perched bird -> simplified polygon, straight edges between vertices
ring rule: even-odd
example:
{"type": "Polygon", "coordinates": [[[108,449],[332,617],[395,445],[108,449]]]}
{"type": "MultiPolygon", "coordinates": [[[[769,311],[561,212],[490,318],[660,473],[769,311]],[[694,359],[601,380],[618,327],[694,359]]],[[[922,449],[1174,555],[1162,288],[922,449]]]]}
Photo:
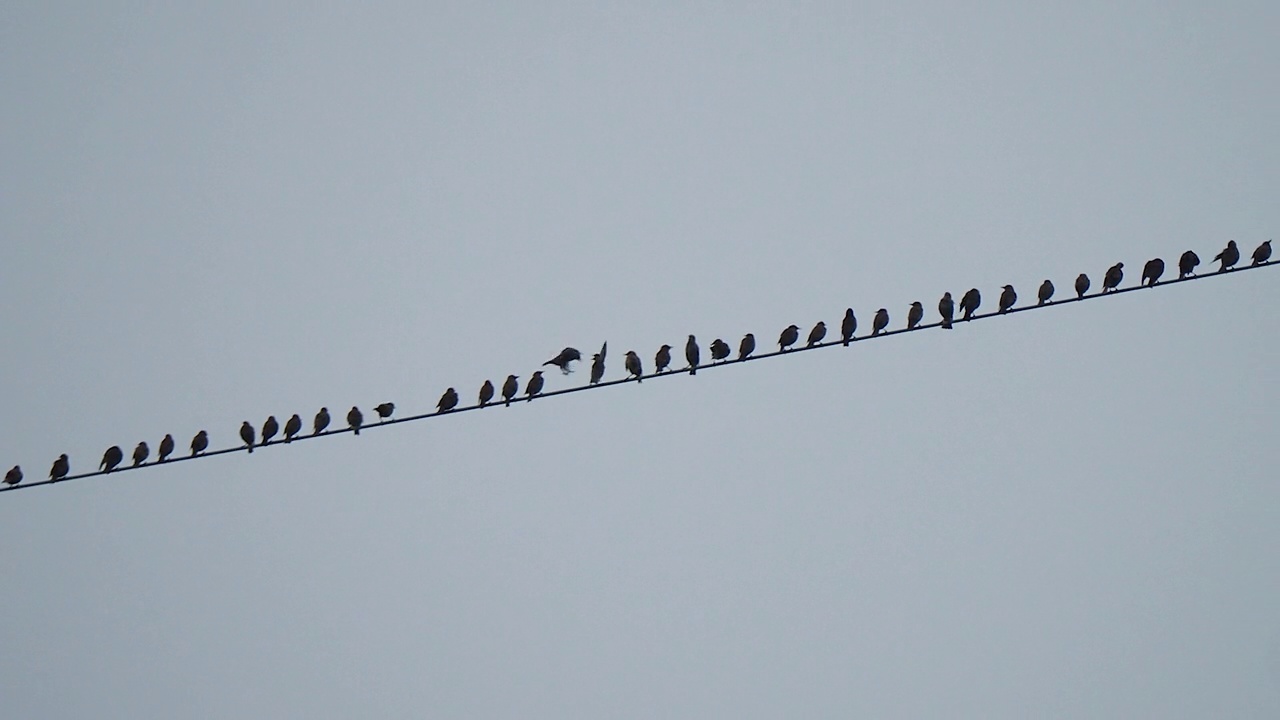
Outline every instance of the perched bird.
{"type": "Polygon", "coordinates": [[[327,407],[322,407],[315,417],[313,423],[313,435],[317,435],[326,430],[330,423],[330,416],[327,407]]]}
{"type": "Polygon", "coordinates": [[[690,334],[687,341],[685,351],[686,359],[689,364],[689,371],[691,375],[696,375],[696,370],[699,364],[700,356],[700,351],[694,335],[690,334]]]}
{"type": "Polygon", "coordinates": [[[643,369],[640,357],[633,351],[627,351],[624,363],[625,368],[629,374],[637,379],[637,382],[642,382],[643,369]]]}
{"type": "Polygon", "coordinates": [[[723,339],[717,338],[710,345],[711,356],[713,361],[719,361],[727,359],[731,353],[731,348],[723,339]]]}
{"type": "Polygon", "coordinates": [[[347,420],[350,427],[356,436],[358,436],[363,422],[363,415],[357,406],[353,406],[347,415],[347,420]]]}
{"type": "Polygon", "coordinates": [[[603,377],[605,370],[605,356],[603,352],[592,355],[593,359],[591,367],[589,382],[590,385],[598,384],[603,377]]]}
{"type": "Polygon", "coordinates": [[[23,474],[19,465],[15,465],[14,467],[7,471],[4,481],[8,486],[13,486],[21,482],[23,478],[23,474]]]}
{"type": "Polygon", "coordinates": [[[1004,285],[1002,294],[999,300],[999,313],[1005,313],[1015,305],[1017,298],[1016,292],[1012,285],[1004,285]]]}
{"type": "Polygon", "coordinates": [[[970,288],[961,299],[959,306],[963,313],[963,320],[970,320],[973,314],[981,304],[981,296],[978,288],[970,288]]]}
{"type": "Polygon", "coordinates": [[[175,442],[171,434],[166,434],[160,443],[158,457],[158,462],[165,462],[175,449],[175,442]]]}
{"type": "Polygon", "coordinates": [[[505,381],[502,390],[502,395],[504,399],[504,405],[508,407],[510,402],[518,392],[518,376],[514,375],[509,375],[505,381]]]}
{"type": "Polygon", "coordinates": [[[1225,248],[1212,259],[1215,261],[1220,261],[1219,273],[1232,267],[1239,261],[1240,255],[1236,242],[1234,240],[1230,240],[1225,248]]]}
{"type": "Polygon", "coordinates": [[[811,330],[808,336],[806,347],[812,347],[820,343],[825,338],[827,330],[824,321],[819,321],[811,330]]]}
{"type": "Polygon", "coordinates": [[[1256,248],[1252,255],[1252,265],[1257,265],[1265,263],[1270,259],[1272,253],[1271,244],[1271,240],[1267,240],[1256,248]]]}
{"type": "Polygon", "coordinates": [[[556,356],[542,365],[554,365],[560,368],[562,374],[570,374],[572,371],[569,365],[572,361],[581,361],[581,353],[577,349],[570,347],[566,347],[556,356]]]}
{"type": "Polygon", "coordinates": [[[391,417],[395,409],[395,404],[391,402],[384,402],[374,407],[374,409],[379,418],[379,423],[391,417]]]}
{"type": "Polygon", "coordinates": [[[261,438],[260,445],[266,446],[270,440],[275,437],[279,429],[278,420],[271,414],[264,423],[261,434],[261,438]]]}
{"type": "Polygon", "coordinates": [[[119,446],[113,445],[106,450],[100,464],[99,469],[109,473],[117,467],[123,459],[123,451],[119,446]]]}
{"type": "Polygon", "coordinates": [[[748,358],[754,352],[756,345],[756,341],[752,333],[747,333],[740,342],[738,357],[739,361],[748,358]]]}
{"type": "Polygon", "coordinates": [[[459,401],[459,396],[453,387],[449,387],[442,395],[438,402],[437,407],[439,412],[447,412],[453,410],[457,405],[459,401]]]}
{"type": "Polygon", "coordinates": [[[136,467],[142,464],[149,457],[150,451],[149,447],[145,441],[141,441],[135,448],[132,455],[132,466],[136,467]]]}
{"type": "Polygon", "coordinates": [[[912,303],[908,313],[907,329],[915,329],[918,324],[922,321],[924,313],[922,302],[917,301],[912,303]]]}
{"type": "Polygon", "coordinates": [[[208,446],[208,436],[206,430],[200,430],[193,438],[191,442],[191,456],[193,457],[198,455],[206,450],[208,446]]]}
{"type": "Polygon", "coordinates": [[[1161,258],[1155,258],[1145,263],[1142,273],[1142,277],[1140,281],[1140,285],[1145,283],[1149,286],[1154,286],[1162,275],[1166,266],[1161,258]]]}
{"type": "Polygon", "coordinates": [[[854,339],[854,334],[857,328],[857,320],[852,308],[847,308],[841,324],[841,334],[843,345],[846,346],[854,339]]]}
{"type": "Polygon", "coordinates": [[[1077,299],[1081,299],[1091,286],[1090,278],[1084,273],[1080,273],[1075,281],[1074,287],[1077,293],[1077,299]]]}
{"type": "Polygon", "coordinates": [[[1194,251],[1188,250],[1181,255],[1179,262],[1179,279],[1185,278],[1189,275],[1193,274],[1194,270],[1200,263],[1200,259],[1194,251]]]}
{"type": "Polygon", "coordinates": [[[64,453],[59,456],[54,462],[49,473],[50,480],[55,481],[63,479],[69,474],[70,468],[68,455],[64,453]]]}
{"type": "Polygon", "coordinates": [[[239,435],[246,445],[249,453],[252,453],[255,442],[255,429],[248,421],[244,421],[239,431],[239,435]]]}
{"type": "Polygon", "coordinates": [[[664,344],[660,348],[656,354],[655,359],[655,373],[661,373],[667,371],[671,361],[671,346],[664,344]]]}
{"type": "Polygon", "coordinates": [[[938,305],[938,309],[942,319],[940,327],[944,329],[951,329],[953,325],[955,305],[950,292],[945,292],[938,305]]]}
{"type": "Polygon", "coordinates": [[[495,392],[495,388],[491,381],[487,379],[486,380],[479,390],[479,405],[482,407],[488,404],[493,399],[495,392]]]}
{"type": "Polygon", "coordinates": [[[1109,268],[1104,276],[1103,288],[1102,292],[1105,293],[1118,287],[1123,278],[1123,263],[1119,262],[1109,268]]]}
{"type": "Polygon", "coordinates": [[[1053,283],[1047,278],[1038,289],[1038,305],[1043,305],[1050,301],[1054,293],[1055,289],[1053,283]]]}
{"type": "Polygon", "coordinates": [[[873,319],[873,325],[872,336],[874,337],[887,328],[890,320],[889,314],[886,308],[880,308],[877,312],[873,319]]]}
{"type": "Polygon", "coordinates": [[[284,430],[284,439],[287,444],[302,430],[302,422],[300,416],[295,413],[289,419],[286,423],[284,430]]]}
{"type": "Polygon", "coordinates": [[[541,370],[533,373],[527,385],[526,389],[527,401],[531,401],[536,395],[540,394],[543,388],[544,382],[541,370]]]}
{"type": "Polygon", "coordinates": [[[780,335],[778,343],[780,350],[784,352],[798,340],[799,327],[793,324],[785,328],[780,335]]]}

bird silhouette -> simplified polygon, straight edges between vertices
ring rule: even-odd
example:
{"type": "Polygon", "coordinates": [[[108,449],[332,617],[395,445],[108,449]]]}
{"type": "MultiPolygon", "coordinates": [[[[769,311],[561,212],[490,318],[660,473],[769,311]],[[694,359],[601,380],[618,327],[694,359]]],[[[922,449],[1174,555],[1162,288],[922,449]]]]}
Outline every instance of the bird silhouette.
{"type": "Polygon", "coordinates": [[[890,321],[890,317],[886,308],[880,308],[877,312],[873,319],[872,337],[876,336],[887,328],[890,321]]]}
{"type": "Polygon", "coordinates": [[[813,347],[821,342],[825,338],[827,330],[824,321],[819,321],[811,330],[807,338],[806,347],[813,347]]]}
{"type": "Polygon", "coordinates": [[[554,365],[560,368],[562,374],[570,374],[572,371],[570,367],[571,362],[581,360],[581,353],[577,349],[570,347],[566,347],[556,356],[543,364],[543,366],[554,365]]]}
{"type": "Polygon", "coordinates": [[[940,300],[938,306],[939,313],[942,319],[940,326],[943,329],[952,329],[954,318],[955,303],[950,292],[944,292],[943,296],[940,300]]]}
{"type": "Polygon", "coordinates": [[[531,377],[526,388],[527,401],[531,401],[534,397],[542,392],[544,381],[541,371],[536,371],[531,377]]]}
{"type": "Polygon", "coordinates": [[[171,434],[166,434],[160,443],[158,455],[158,462],[165,462],[175,449],[175,441],[171,434]]]}
{"type": "Polygon", "coordinates": [[[1165,267],[1164,261],[1160,258],[1155,258],[1145,263],[1142,273],[1142,277],[1140,281],[1140,285],[1145,283],[1149,286],[1154,286],[1163,274],[1165,267]]]}
{"type": "Polygon", "coordinates": [[[480,389],[478,397],[480,406],[482,407],[488,404],[493,399],[495,392],[495,388],[491,381],[487,379],[486,380],[480,389]]]}
{"type": "Polygon", "coordinates": [[[1265,263],[1270,259],[1272,253],[1271,244],[1271,240],[1267,240],[1257,247],[1252,254],[1252,261],[1251,265],[1257,265],[1265,263]]]}
{"type": "Polygon", "coordinates": [[[260,445],[266,446],[271,439],[275,437],[279,430],[278,420],[271,414],[264,423],[261,434],[260,445]]]}
{"type": "Polygon", "coordinates": [[[391,402],[384,402],[374,407],[374,410],[378,416],[380,423],[391,417],[395,410],[395,404],[391,402]]]}
{"type": "Polygon", "coordinates": [[[117,468],[123,459],[123,451],[119,446],[113,445],[106,450],[99,467],[100,471],[110,472],[117,468]]]}
{"type": "Polygon", "coordinates": [[[1003,285],[1002,293],[999,299],[998,308],[1001,314],[1007,313],[1015,304],[1017,299],[1017,295],[1015,290],[1012,285],[1003,285]]]}
{"type": "Polygon", "coordinates": [[[981,294],[977,288],[970,288],[961,299],[959,306],[963,313],[963,320],[970,320],[973,314],[977,310],[981,303],[981,294]]]}
{"type": "Polygon", "coordinates": [[[727,359],[731,353],[731,348],[723,339],[717,338],[711,343],[710,347],[711,355],[713,362],[727,359]]]}
{"type": "Polygon", "coordinates": [[[1038,289],[1038,305],[1043,305],[1049,302],[1054,294],[1055,288],[1052,282],[1047,278],[1038,289]]]}
{"type": "Polygon", "coordinates": [[[1104,276],[1103,287],[1102,293],[1106,293],[1117,288],[1123,279],[1123,262],[1119,262],[1109,268],[1104,276]]]}
{"type": "Polygon", "coordinates": [[[201,429],[193,438],[191,442],[191,456],[195,457],[206,450],[209,442],[207,432],[201,429]]]}
{"type": "Polygon", "coordinates": [[[1078,275],[1075,281],[1074,287],[1077,294],[1077,299],[1081,299],[1091,286],[1090,278],[1084,272],[1078,275]]]}
{"type": "Polygon", "coordinates": [[[605,370],[605,355],[602,347],[602,352],[593,355],[589,381],[589,385],[594,385],[599,383],[603,377],[605,370]]]}
{"type": "Polygon", "coordinates": [[[1179,280],[1193,274],[1195,269],[1200,263],[1200,259],[1194,251],[1188,250],[1181,255],[1179,262],[1179,280]]]}
{"type": "Polygon", "coordinates": [[[14,467],[7,471],[4,481],[7,485],[12,486],[16,485],[22,481],[23,477],[22,471],[19,465],[15,465],[14,467]]]}
{"type": "Polygon", "coordinates": [[[363,415],[357,406],[353,406],[347,415],[347,419],[349,426],[353,431],[354,435],[358,436],[363,422],[363,415]]]}
{"type": "Polygon", "coordinates": [[[1220,261],[1220,267],[1218,273],[1229,269],[1239,261],[1240,255],[1238,247],[1234,240],[1230,240],[1225,248],[1212,259],[1215,261],[1220,261]]]}
{"type": "Polygon", "coordinates": [[[439,413],[448,412],[454,409],[457,405],[459,401],[459,397],[456,391],[453,387],[449,387],[442,395],[438,402],[437,407],[439,413]]]}
{"type": "Polygon", "coordinates": [[[854,339],[854,334],[857,328],[857,320],[854,312],[852,308],[847,308],[842,320],[841,329],[841,336],[843,345],[846,346],[854,339]]]}
{"type": "Polygon", "coordinates": [[[249,453],[253,452],[255,441],[255,429],[248,421],[244,421],[239,431],[239,434],[241,438],[246,445],[249,453]]]}
{"type": "Polygon", "coordinates": [[[700,352],[694,335],[690,334],[687,341],[685,351],[686,359],[688,363],[689,371],[691,375],[696,375],[696,371],[699,364],[700,356],[700,352]]]}
{"type": "Polygon", "coordinates": [[[326,430],[330,423],[330,416],[327,407],[322,407],[315,417],[313,423],[313,435],[317,435],[326,430]]]}
{"type": "Polygon", "coordinates": [[[749,357],[754,351],[756,347],[756,341],[753,333],[748,333],[741,339],[739,347],[738,360],[743,360],[749,357]]]}
{"type": "Polygon", "coordinates": [[[144,463],[149,456],[150,452],[148,444],[144,441],[141,441],[135,448],[132,455],[132,466],[136,467],[144,463]]]}
{"type": "Polygon", "coordinates": [[[302,422],[300,416],[295,413],[289,419],[286,423],[284,430],[284,439],[287,444],[302,430],[302,422]]]}
{"type": "Polygon", "coordinates": [[[502,390],[502,395],[504,399],[504,406],[508,406],[517,393],[519,388],[518,383],[518,376],[514,375],[509,375],[505,381],[502,390]]]}
{"type": "Polygon", "coordinates": [[[59,456],[54,462],[49,473],[49,477],[51,481],[57,481],[66,477],[70,471],[69,459],[68,455],[64,453],[59,456]]]}
{"type": "Polygon", "coordinates": [[[915,329],[922,320],[924,314],[923,305],[918,300],[911,304],[908,314],[907,329],[915,329]]]}
{"type": "Polygon", "coordinates": [[[671,346],[665,344],[660,347],[655,356],[655,373],[658,374],[665,372],[669,367],[671,360],[671,346]]]}
{"type": "Polygon", "coordinates": [[[780,335],[778,343],[781,352],[786,352],[798,339],[799,327],[793,324],[785,328],[780,335]]]}
{"type": "Polygon", "coordinates": [[[625,358],[624,365],[629,375],[635,377],[638,383],[642,381],[643,369],[640,357],[633,351],[627,351],[625,358]]]}

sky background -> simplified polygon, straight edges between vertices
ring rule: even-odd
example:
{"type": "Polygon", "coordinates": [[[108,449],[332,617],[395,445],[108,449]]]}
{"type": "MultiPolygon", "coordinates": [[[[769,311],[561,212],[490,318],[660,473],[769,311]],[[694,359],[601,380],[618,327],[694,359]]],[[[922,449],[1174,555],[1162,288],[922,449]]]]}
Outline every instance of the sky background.
{"type": "MultiPolygon", "coordinates": [[[[95,467],[105,447],[210,432],[213,448],[235,444],[240,421],[365,407],[392,399],[402,414],[427,411],[450,385],[469,403],[484,379],[529,374],[566,344],[591,352],[607,339],[612,379],[631,348],[649,365],[659,344],[755,334],[767,349],[781,328],[889,308],[898,327],[910,302],[979,286],[989,306],[1008,282],[1027,300],[1046,276],[1066,292],[1075,276],[1125,261],[1130,285],[1147,259],[1195,249],[1206,262],[1232,237],[1248,252],[1280,229],[1280,47],[1277,3],[851,3],[417,3],[362,5],[6,2],[0,9],[0,460],[39,480],[62,451],[77,472],[95,467]]],[[[882,341],[243,454],[0,495],[0,697],[10,718],[267,717],[1280,717],[1280,486],[1275,480],[1279,349],[1272,305],[1280,273],[1270,269],[882,341]]],[[[549,373],[548,390],[587,381],[549,373]]]]}

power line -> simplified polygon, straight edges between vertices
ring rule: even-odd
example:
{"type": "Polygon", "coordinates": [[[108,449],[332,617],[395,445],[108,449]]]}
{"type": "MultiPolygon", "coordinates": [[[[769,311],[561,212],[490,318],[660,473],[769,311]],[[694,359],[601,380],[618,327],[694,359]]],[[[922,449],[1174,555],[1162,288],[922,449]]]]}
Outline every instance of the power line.
{"type": "MultiPolygon", "coordinates": [[[[1005,315],[1076,304],[1080,302],[1158,287],[1163,287],[1213,277],[1232,275],[1244,271],[1279,265],[1280,261],[1270,261],[1254,265],[1242,266],[1228,270],[1167,280],[1150,286],[1138,285],[1037,304],[1014,307],[1004,312],[998,310],[973,315],[969,320],[955,319],[953,325],[1005,315]]],[[[237,452],[246,452],[246,446],[238,445],[165,460],[146,463],[135,466],[122,466],[110,471],[99,470],[73,475],[57,480],[42,480],[0,488],[0,493],[162,466],[237,452]]],[[[731,359],[697,366],[700,372],[742,363],[758,361],[813,350],[842,346],[844,341],[839,337],[835,340],[753,355],[743,359],[731,359]]],[[[432,412],[384,420],[360,427],[365,432],[394,425],[502,406],[503,401],[494,401],[482,406],[478,404],[463,406],[444,412],[432,412]]],[[[541,393],[533,397],[540,399],[605,388],[638,381],[635,376],[541,393]]],[[[903,327],[854,338],[851,344],[860,344],[869,340],[942,327],[942,322],[938,321],[909,328],[903,327]]],[[[353,432],[352,428],[345,427],[314,434],[294,436],[290,442],[280,438],[254,447],[259,448],[334,436],[353,432]]],[[[656,379],[687,374],[687,369],[642,375],[640,379],[656,379]]],[[[512,398],[513,404],[527,401],[528,397],[512,398]]]]}

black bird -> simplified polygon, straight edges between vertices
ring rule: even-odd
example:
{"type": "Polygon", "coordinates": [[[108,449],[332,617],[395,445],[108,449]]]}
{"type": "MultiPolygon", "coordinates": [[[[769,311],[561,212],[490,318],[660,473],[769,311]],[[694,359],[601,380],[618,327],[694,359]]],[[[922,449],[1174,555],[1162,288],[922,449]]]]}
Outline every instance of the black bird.
{"type": "Polygon", "coordinates": [[[123,451],[119,446],[113,445],[106,450],[100,465],[99,469],[109,473],[118,467],[123,459],[123,451]]]}
{"type": "Polygon", "coordinates": [[[353,406],[347,415],[347,420],[349,425],[353,431],[354,435],[358,436],[363,422],[363,415],[357,406],[353,406]]]}
{"type": "Polygon", "coordinates": [[[526,388],[527,401],[531,401],[536,395],[540,394],[543,388],[544,382],[541,371],[536,371],[531,377],[526,388]]]}
{"type": "Polygon", "coordinates": [[[1218,272],[1224,271],[1232,267],[1239,261],[1240,255],[1236,242],[1230,239],[1226,248],[1225,248],[1212,259],[1221,263],[1218,272]]]}
{"type": "Polygon", "coordinates": [[[661,373],[667,371],[671,361],[671,346],[664,344],[660,348],[656,354],[655,359],[655,373],[661,373]]]}
{"type": "Polygon", "coordinates": [[[69,474],[70,468],[68,455],[64,453],[59,456],[54,462],[51,468],[49,476],[51,481],[55,481],[63,479],[69,474]]]}
{"type": "Polygon", "coordinates": [[[294,437],[301,431],[302,423],[300,416],[295,413],[289,419],[286,423],[284,430],[284,439],[286,443],[291,442],[294,437]]]}
{"type": "Polygon", "coordinates": [[[208,446],[208,436],[206,430],[200,430],[193,438],[191,442],[191,456],[193,457],[198,455],[206,450],[208,446]]]}
{"type": "Polygon", "coordinates": [[[1188,250],[1181,255],[1179,262],[1179,279],[1185,278],[1189,275],[1193,274],[1194,270],[1200,263],[1200,259],[1194,251],[1188,250]]]}
{"type": "Polygon", "coordinates": [[[135,448],[132,455],[132,466],[136,467],[142,464],[149,457],[150,451],[149,447],[145,441],[141,441],[135,448]]]}
{"type": "Polygon", "coordinates": [[[981,296],[978,288],[970,288],[961,299],[959,306],[963,313],[963,320],[970,320],[973,314],[977,310],[981,303],[981,296]]]}
{"type": "Polygon", "coordinates": [[[1050,301],[1054,293],[1055,289],[1053,283],[1047,278],[1038,289],[1038,305],[1043,305],[1050,301]]]}
{"type": "Polygon", "coordinates": [[[266,446],[270,440],[275,437],[279,429],[278,421],[272,414],[265,422],[262,429],[260,445],[266,446]]]}
{"type": "Polygon", "coordinates": [[[327,407],[322,407],[315,417],[313,423],[313,435],[317,435],[326,430],[330,423],[330,416],[327,407]]]}
{"type": "Polygon", "coordinates": [[[23,474],[19,465],[15,465],[14,467],[7,471],[4,481],[8,486],[13,486],[21,482],[23,478],[23,474]]]}
{"type": "Polygon", "coordinates": [[[1267,240],[1256,248],[1252,255],[1252,265],[1257,265],[1265,263],[1270,259],[1272,253],[1271,246],[1271,240],[1267,240]]]}
{"type": "Polygon", "coordinates": [[[624,364],[628,373],[636,378],[637,382],[642,382],[643,369],[640,357],[633,351],[628,351],[626,354],[624,364]]]}
{"type": "Polygon", "coordinates": [[[806,347],[812,347],[818,344],[825,338],[827,330],[824,321],[819,321],[811,330],[808,336],[806,347]]]}
{"type": "Polygon", "coordinates": [[[1017,295],[1012,285],[1004,285],[1002,294],[999,300],[999,311],[1001,314],[1005,313],[1014,306],[1017,300],[1017,295]]]}
{"type": "Polygon", "coordinates": [[[922,321],[924,313],[922,304],[918,301],[912,303],[908,313],[907,329],[915,329],[918,324],[922,321]]]}
{"type": "Polygon", "coordinates": [[[743,360],[750,356],[754,351],[756,346],[756,341],[752,333],[747,333],[740,342],[738,359],[743,360]]]}
{"type": "Polygon", "coordinates": [[[793,324],[785,328],[780,335],[778,343],[780,350],[784,352],[798,340],[799,327],[793,324]]]}
{"type": "Polygon", "coordinates": [[[395,410],[395,404],[391,402],[384,402],[374,407],[374,410],[379,418],[379,422],[382,422],[391,417],[395,410]]]}
{"type": "Polygon", "coordinates": [[[1086,273],[1080,273],[1075,281],[1074,287],[1077,293],[1077,299],[1081,299],[1092,285],[1086,273]]]}
{"type": "Polygon", "coordinates": [[[940,327],[944,329],[952,329],[954,317],[955,304],[950,292],[945,292],[938,305],[938,309],[942,319],[940,327]]]}
{"type": "Polygon", "coordinates": [[[1154,286],[1163,274],[1165,267],[1164,261],[1160,258],[1156,258],[1147,262],[1144,266],[1140,285],[1145,282],[1148,286],[1154,286]]]}
{"type": "Polygon", "coordinates": [[[1123,280],[1123,263],[1119,262],[1109,268],[1104,276],[1103,287],[1103,293],[1116,289],[1123,280]]]}
{"type": "Polygon", "coordinates": [[[872,336],[874,337],[886,329],[889,323],[890,319],[887,309],[881,307],[877,312],[873,319],[873,327],[872,336]]]}
{"type": "Polygon", "coordinates": [[[518,376],[514,375],[509,375],[505,381],[502,390],[502,395],[504,399],[504,405],[509,406],[510,401],[514,398],[518,391],[518,376]]]}
{"type": "Polygon", "coordinates": [[[163,462],[171,455],[175,448],[175,442],[171,434],[166,434],[160,443],[158,457],[158,462],[163,462]]]}
{"type": "Polygon", "coordinates": [[[685,351],[686,359],[689,364],[689,371],[691,375],[696,375],[696,370],[699,364],[700,356],[700,351],[694,335],[690,334],[687,341],[685,351]]]}
{"type": "Polygon", "coordinates": [[[602,348],[602,353],[594,354],[591,369],[589,383],[590,385],[598,384],[603,377],[605,370],[605,348],[602,348]]]}
{"type": "Polygon", "coordinates": [[[581,353],[577,349],[570,347],[566,347],[556,356],[542,365],[554,365],[560,368],[562,374],[570,374],[572,371],[569,366],[572,361],[581,361],[581,353]]]}
{"type": "Polygon", "coordinates": [[[453,410],[457,405],[459,401],[459,396],[453,387],[449,387],[442,395],[438,402],[437,407],[438,411],[442,413],[453,410]]]}
{"type": "Polygon", "coordinates": [[[486,379],[479,392],[479,405],[482,407],[488,404],[493,399],[495,392],[495,388],[491,381],[486,379]]]}
{"type": "Polygon", "coordinates": [[[239,431],[239,435],[246,445],[249,453],[252,453],[255,441],[255,430],[253,426],[246,421],[244,421],[239,431]]]}
{"type": "Polygon", "coordinates": [[[843,318],[841,328],[841,334],[843,345],[848,346],[849,342],[853,340],[854,334],[857,328],[857,320],[852,308],[847,308],[846,312],[843,318]]]}
{"type": "Polygon", "coordinates": [[[731,348],[726,342],[718,338],[711,343],[710,347],[711,355],[713,362],[723,360],[729,357],[731,353],[731,348]]]}

